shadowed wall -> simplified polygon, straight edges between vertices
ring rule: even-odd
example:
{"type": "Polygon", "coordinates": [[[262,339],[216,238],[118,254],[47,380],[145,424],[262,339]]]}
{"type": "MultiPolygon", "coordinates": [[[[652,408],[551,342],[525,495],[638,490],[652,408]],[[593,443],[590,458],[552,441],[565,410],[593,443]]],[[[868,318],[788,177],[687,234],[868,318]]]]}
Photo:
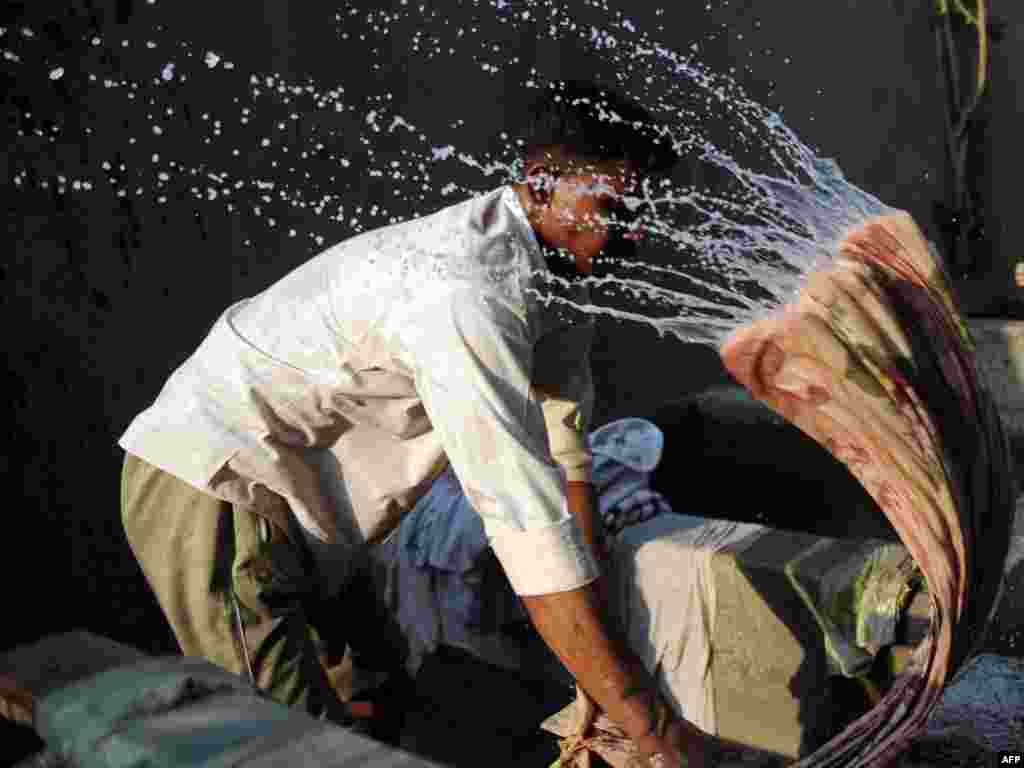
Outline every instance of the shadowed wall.
{"type": "MultiPolygon", "coordinates": [[[[321,249],[307,239],[287,237],[287,229],[325,228],[311,212],[293,210],[286,225],[271,230],[179,194],[160,206],[148,195],[123,199],[102,184],[88,194],[60,195],[33,182],[63,174],[75,178],[111,156],[142,167],[149,160],[97,133],[86,145],[76,139],[96,118],[110,119],[118,103],[71,71],[86,36],[96,34],[113,41],[132,36],[148,5],[130,0],[7,3],[0,22],[12,36],[25,26],[36,30],[35,58],[0,62],[5,153],[0,158],[7,235],[0,276],[6,359],[6,528],[0,544],[6,617],[2,648],[49,631],[79,626],[154,650],[172,648],[164,623],[125,544],[119,518],[120,451],[115,442],[134,415],[151,403],[168,374],[187,357],[224,306],[265,287],[321,249]],[[64,60],[69,71],[58,84],[45,77],[51,61],[64,60]],[[32,133],[56,123],[63,127],[54,143],[32,133]],[[24,170],[27,182],[16,188],[11,179],[24,170]]],[[[640,8],[630,17],[670,47],[683,51],[697,40],[703,60],[719,72],[732,68],[750,95],[777,109],[802,139],[839,162],[851,181],[930,226],[931,202],[944,194],[941,91],[926,2],[852,1],[846,3],[786,4],[735,2],[706,11],[703,3],[674,4],[662,14],[640,8]]],[[[408,56],[410,26],[395,25],[389,36],[339,42],[328,20],[334,7],[267,0],[261,10],[240,0],[206,4],[192,1],[160,4],[159,21],[198,49],[228,50],[239,72],[276,72],[294,79],[344,85],[349,104],[385,90],[440,141],[450,114],[466,115],[465,99],[480,103],[473,111],[478,147],[486,147],[503,127],[517,125],[519,83],[453,66],[418,67],[408,56]],[[367,72],[359,45],[390,46],[390,66],[367,72]]],[[[602,319],[593,362],[598,391],[597,423],[640,412],[727,379],[713,350],[659,339],[652,329],[602,319]]],[[[1020,44],[1024,11],[1004,2],[993,9],[1011,24],[993,59],[990,196],[993,220],[990,264],[971,287],[980,313],[1011,303],[1010,266],[1024,243],[1024,220],[1016,211],[1022,159],[1017,146],[1024,118],[1018,112],[1020,88],[1010,75],[1023,66],[1020,44]]],[[[550,76],[586,76],[595,65],[577,49],[542,38],[521,40],[516,54],[550,76]]],[[[191,104],[177,123],[182,133],[198,129],[201,110],[217,108],[224,95],[190,87],[191,104]]],[[[385,180],[366,179],[347,194],[350,207],[384,200],[401,214],[385,180]]],[[[110,72],[137,79],[138,39],[128,49],[111,45],[105,60],[110,72]]],[[[334,223],[324,246],[353,234],[344,223],[334,223]]],[[[394,138],[380,137],[380,154],[400,151],[394,138]]],[[[301,120],[287,129],[301,139],[310,126],[301,120]]],[[[389,8],[390,3],[358,3],[362,10],[389,8]]],[[[249,161],[266,164],[255,151],[249,161]]]]}

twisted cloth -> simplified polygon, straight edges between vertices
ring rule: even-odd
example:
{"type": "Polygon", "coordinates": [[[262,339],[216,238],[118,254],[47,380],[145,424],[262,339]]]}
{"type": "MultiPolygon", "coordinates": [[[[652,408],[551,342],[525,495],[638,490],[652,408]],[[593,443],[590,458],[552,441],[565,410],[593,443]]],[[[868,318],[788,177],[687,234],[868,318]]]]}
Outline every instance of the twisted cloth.
{"type": "Polygon", "coordinates": [[[896,213],[875,218],[846,237],[833,264],[809,276],[798,298],[776,314],[737,331],[719,351],[727,368],[752,394],[817,441],[850,469],[886,514],[927,581],[931,602],[931,626],[907,671],[872,710],[797,765],[801,768],[861,766],[877,768],[891,764],[922,731],[949,678],[982,644],[986,624],[1001,592],[1016,493],[1008,447],[997,411],[975,362],[973,344],[937,255],[908,214],[896,213]]]}

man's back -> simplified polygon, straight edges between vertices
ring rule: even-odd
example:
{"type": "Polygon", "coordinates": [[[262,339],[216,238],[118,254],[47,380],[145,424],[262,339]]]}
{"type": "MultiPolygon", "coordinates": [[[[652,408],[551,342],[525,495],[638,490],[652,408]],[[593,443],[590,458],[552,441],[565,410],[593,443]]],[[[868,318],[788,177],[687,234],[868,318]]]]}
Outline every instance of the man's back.
{"type": "Polygon", "coordinates": [[[529,344],[556,325],[525,288],[544,264],[528,226],[504,187],[419,219],[366,233],[333,246],[297,268],[259,295],[227,308],[190,359],[171,376],[154,405],[138,417],[121,440],[122,447],[196,487],[235,503],[249,503],[253,480],[288,498],[300,521],[319,534],[336,512],[318,509],[311,486],[319,483],[308,453],[331,447],[347,432],[359,431],[361,442],[351,453],[372,456],[384,437],[391,466],[385,486],[375,486],[369,477],[358,503],[373,505],[401,490],[415,495],[446,454],[421,402],[422,375],[441,385],[461,373],[450,365],[451,348],[460,343],[457,317],[472,317],[475,326],[520,336],[529,344]],[[231,462],[236,472],[223,470],[231,462]]]}
{"type": "Polygon", "coordinates": [[[362,370],[377,367],[413,374],[424,351],[423,344],[430,341],[422,324],[443,311],[457,290],[483,293],[498,292],[526,312],[522,283],[530,271],[544,268],[543,262],[529,251],[529,225],[518,221],[502,200],[505,190],[501,188],[418,219],[389,226],[343,241],[292,271],[261,294],[232,311],[231,325],[248,343],[274,359],[326,383],[338,379],[340,365],[362,370]]]}

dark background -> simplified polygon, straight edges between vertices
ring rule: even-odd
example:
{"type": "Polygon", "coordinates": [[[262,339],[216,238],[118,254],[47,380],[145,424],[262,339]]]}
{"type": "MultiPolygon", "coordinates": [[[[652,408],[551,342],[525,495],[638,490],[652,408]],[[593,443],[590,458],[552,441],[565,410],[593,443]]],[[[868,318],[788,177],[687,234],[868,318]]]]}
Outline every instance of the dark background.
{"type": "MultiPolygon", "coordinates": [[[[0,174],[7,230],[0,270],[2,326],[5,343],[5,529],[0,537],[0,581],[4,586],[2,648],[76,625],[153,651],[170,649],[168,632],[123,539],[119,518],[120,435],[134,416],[151,403],[168,374],[187,357],[225,305],[263,289],[322,248],[286,230],[321,232],[327,246],[354,233],[346,223],[328,222],[299,207],[283,208],[277,228],[201,204],[171,181],[165,206],[150,195],[119,200],[98,171],[100,161],[117,156],[132,170],[148,165],[148,152],[125,143],[126,130],[103,130],[120,124],[124,98],[84,81],[88,70],[142,81],[156,76],[175,39],[188,40],[193,51],[215,50],[233,61],[239,83],[251,73],[278,73],[290,80],[344,85],[346,103],[372,105],[390,91],[394,113],[408,116],[433,137],[446,137],[458,147],[493,148],[498,132],[519,122],[522,68],[509,67],[494,75],[440,58],[428,66],[407,56],[415,24],[393,24],[384,36],[362,21],[366,12],[400,8],[399,2],[360,3],[349,41],[338,41],[334,6],[326,3],[160,0],[155,6],[129,0],[32,1],[3,7],[1,48],[19,51],[22,61],[0,60],[4,141],[0,174]],[[101,179],[90,193],[59,195],[39,184],[60,174],[101,179]],[[11,41],[23,26],[36,32],[32,44],[11,41]],[[82,37],[94,34],[106,41],[97,52],[82,37]],[[59,63],[67,70],[55,83],[46,74],[59,63]],[[160,40],[161,51],[146,51],[142,40],[160,40]],[[456,130],[447,126],[453,115],[468,121],[456,130]],[[166,27],[160,35],[144,31],[157,23],[166,27]],[[91,69],[75,68],[87,56],[91,69]]],[[[932,204],[947,193],[942,126],[943,95],[930,22],[933,0],[835,0],[827,3],[751,2],[673,3],[660,15],[649,5],[628,8],[631,19],[669,47],[683,52],[698,41],[704,61],[715,71],[730,70],[751,95],[777,110],[804,141],[840,163],[851,181],[892,205],[907,209],[933,235],[932,204]]],[[[978,273],[960,286],[971,313],[995,315],[1018,311],[1011,275],[1024,238],[1018,186],[1024,118],[1019,111],[1024,13],[1018,3],[996,2],[992,11],[1009,23],[1003,41],[993,50],[989,128],[979,182],[989,213],[988,240],[977,245],[978,273]]],[[[650,328],[602,319],[593,361],[598,387],[597,424],[637,413],[727,380],[714,350],[660,338],[650,328]]],[[[472,45],[500,40],[497,64],[515,54],[548,77],[579,77],[608,71],[607,64],[571,45],[509,33],[494,13],[472,38],[472,45]]],[[[204,88],[164,86],[161,105],[180,106],[160,150],[191,166],[207,161],[199,137],[210,135],[199,114],[209,109],[237,119],[239,107],[220,103],[241,88],[204,88]]],[[[346,206],[394,201],[387,179],[364,177],[356,158],[344,192],[346,206]]],[[[295,142],[307,144],[318,118],[309,114],[287,129],[295,142]]],[[[402,153],[397,137],[383,134],[374,143],[382,155],[402,153]]],[[[248,148],[235,163],[265,168],[268,157],[248,148]]],[[[454,24],[472,3],[446,5],[454,24]]],[[[434,194],[418,213],[448,204],[434,194]]],[[[151,176],[123,184],[155,186],[151,176]]],[[[331,124],[344,132],[347,114],[331,124]]],[[[258,107],[264,124],[272,108],[258,107]]]]}

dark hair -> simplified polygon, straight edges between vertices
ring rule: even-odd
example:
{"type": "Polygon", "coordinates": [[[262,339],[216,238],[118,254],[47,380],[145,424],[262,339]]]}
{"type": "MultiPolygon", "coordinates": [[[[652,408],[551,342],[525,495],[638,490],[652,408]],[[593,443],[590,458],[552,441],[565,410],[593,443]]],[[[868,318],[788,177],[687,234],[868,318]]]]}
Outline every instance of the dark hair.
{"type": "Polygon", "coordinates": [[[629,100],[613,88],[594,82],[571,80],[553,82],[541,90],[528,109],[529,120],[527,135],[523,137],[527,162],[537,159],[547,150],[559,147],[569,159],[592,162],[628,159],[644,174],[668,172],[679,159],[668,136],[663,135],[653,117],[640,105],[629,100]]]}

